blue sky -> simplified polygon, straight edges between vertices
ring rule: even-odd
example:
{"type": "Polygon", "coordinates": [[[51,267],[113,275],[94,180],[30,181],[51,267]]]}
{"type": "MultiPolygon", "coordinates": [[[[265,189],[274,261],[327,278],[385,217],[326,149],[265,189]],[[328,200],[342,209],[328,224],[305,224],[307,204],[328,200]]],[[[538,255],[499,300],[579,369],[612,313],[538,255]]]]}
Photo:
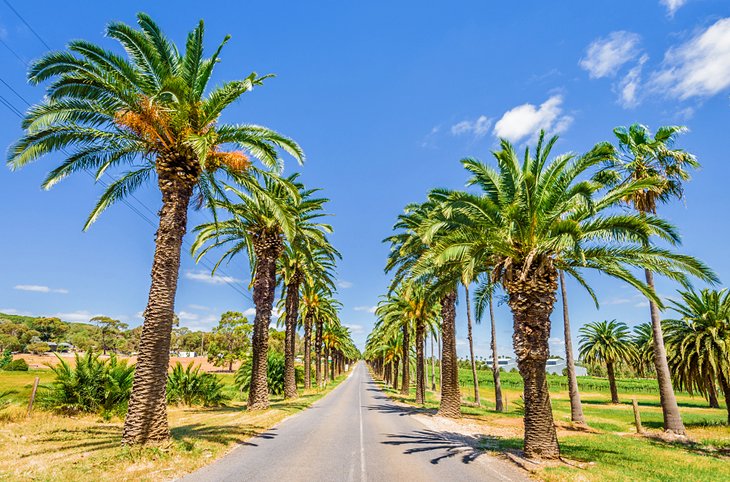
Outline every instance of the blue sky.
{"type": "MultiPolygon", "coordinates": [[[[133,22],[136,11],[147,10],[178,43],[200,18],[205,18],[208,49],[214,48],[226,33],[233,34],[216,73],[216,80],[242,78],[252,71],[278,74],[230,109],[224,120],[265,124],[297,139],[308,154],[302,177],[307,184],[324,188],[336,231],[332,240],[345,256],[338,270],[343,320],[361,347],[373,321],[372,309],[388,283],[382,269],[388,248],[382,242],[405,203],[422,200],[431,187],[461,188],[467,178],[458,161],[468,155],[488,160],[499,135],[523,146],[540,127],[561,136],[555,152],[582,151],[599,141],[610,140],[612,127],[638,122],[653,126],[680,123],[691,128],[679,145],[696,154],[703,166],[686,189],[686,202],[661,208],[661,213],[679,226],[684,238],[683,251],[698,256],[714,268],[722,280],[730,279],[730,259],[726,252],[730,198],[727,125],[730,116],[730,3],[724,0],[536,1],[514,2],[240,2],[224,8],[221,1],[204,10],[199,2],[111,2],[101,7],[98,2],[37,2],[32,9],[20,2],[11,2],[49,46],[60,49],[70,39],[81,38],[117,48],[101,34],[110,20],[133,22]]],[[[123,203],[112,208],[86,233],[80,229],[102,188],[85,175],[69,179],[45,193],[39,186],[45,174],[62,159],[50,156],[17,173],[0,168],[0,202],[3,226],[0,247],[0,312],[58,316],[69,321],[84,321],[100,313],[137,325],[146,302],[155,229],[123,203]]],[[[251,300],[225,282],[246,288],[249,268],[243,258],[224,267],[226,279],[212,277],[185,252],[183,256],[176,308],[184,326],[210,329],[222,311],[251,309],[251,300]]],[[[0,78],[15,89],[19,96],[0,84],[0,94],[21,111],[43,96],[42,88],[25,85],[25,62],[42,54],[47,49],[5,4],[0,2],[0,78]]],[[[648,306],[635,291],[603,276],[590,275],[601,300],[600,312],[577,286],[569,285],[574,332],[585,322],[615,318],[633,325],[648,319],[648,306]]],[[[151,220],[159,206],[159,193],[151,186],[140,191],[130,204],[151,220]]],[[[19,118],[0,105],[0,144],[7,146],[20,134],[19,118]]],[[[504,353],[511,350],[511,319],[505,306],[498,308],[499,346],[504,353]]],[[[562,352],[560,306],[555,307],[552,350],[562,352]]],[[[488,354],[488,329],[480,324],[475,335],[478,356],[488,354]]],[[[459,313],[459,354],[466,354],[464,313],[459,313]]],[[[659,293],[670,297],[677,287],[660,280],[659,293]]],[[[191,213],[190,227],[207,219],[202,213],[191,213]]],[[[298,169],[290,159],[286,172],[298,169]]]]}

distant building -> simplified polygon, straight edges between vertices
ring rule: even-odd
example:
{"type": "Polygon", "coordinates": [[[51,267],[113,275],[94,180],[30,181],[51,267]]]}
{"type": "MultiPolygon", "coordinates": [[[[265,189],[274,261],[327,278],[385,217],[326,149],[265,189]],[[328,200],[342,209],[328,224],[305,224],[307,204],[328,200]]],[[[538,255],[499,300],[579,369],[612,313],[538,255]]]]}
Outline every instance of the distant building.
{"type": "Polygon", "coordinates": [[[196,352],[192,352],[182,351],[177,353],[177,356],[183,358],[192,358],[196,357],[196,352]]]}
{"type": "MultiPolygon", "coordinates": [[[[546,372],[550,374],[555,374],[562,375],[564,370],[567,366],[565,360],[556,358],[554,359],[549,359],[546,364],[546,372]]],[[[510,357],[500,356],[498,359],[498,364],[499,368],[509,372],[514,369],[517,370],[517,362],[510,357]]],[[[581,366],[576,365],[575,369],[577,376],[585,376],[588,374],[586,368],[581,366]]],[[[485,362],[490,369],[492,366],[492,362],[490,358],[485,362]]]]}

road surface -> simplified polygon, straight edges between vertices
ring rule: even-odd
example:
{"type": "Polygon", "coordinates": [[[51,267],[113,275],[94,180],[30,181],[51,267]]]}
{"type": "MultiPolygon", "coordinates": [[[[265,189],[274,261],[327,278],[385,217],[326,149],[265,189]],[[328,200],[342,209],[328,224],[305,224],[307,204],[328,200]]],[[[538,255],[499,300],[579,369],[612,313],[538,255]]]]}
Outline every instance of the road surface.
{"type": "Polygon", "coordinates": [[[183,482],[266,481],[398,481],[447,481],[451,482],[485,480],[520,481],[528,480],[524,475],[508,463],[437,432],[428,429],[411,415],[408,408],[393,404],[372,380],[364,363],[360,362],[354,367],[352,375],[328,395],[297,415],[289,418],[270,430],[250,440],[219,460],[183,478],[183,482]]]}

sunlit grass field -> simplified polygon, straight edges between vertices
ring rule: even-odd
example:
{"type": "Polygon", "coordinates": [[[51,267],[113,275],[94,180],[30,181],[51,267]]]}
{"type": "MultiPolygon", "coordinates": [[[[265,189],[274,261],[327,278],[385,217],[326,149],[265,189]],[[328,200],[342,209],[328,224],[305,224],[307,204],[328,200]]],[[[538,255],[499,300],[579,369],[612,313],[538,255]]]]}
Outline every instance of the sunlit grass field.
{"type": "MultiPolygon", "coordinates": [[[[719,409],[711,409],[704,398],[679,392],[677,396],[680,409],[691,443],[667,442],[661,439],[662,416],[656,380],[620,380],[619,385],[620,405],[611,404],[606,380],[592,377],[579,377],[584,412],[590,431],[578,430],[570,424],[570,405],[565,377],[553,376],[550,380],[552,404],[560,441],[562,456],[573,463],[539,469],[534,475],[538,478],[551,481],[624,481],[628,480],[665,481],[713,481],[730,480],[730,430],[724,405],[719,409]],[[647,431],[647,437],[636,435],[631,400],[637,397],[643,426],[647,431]],[[592,392],[586,386],[594,386],[592,392]],[[606,390],[601,390],[605,382],[606,390]]],[[[490,450],[520,449],[522,444],[522,429],[521,383],[517,373],[502,373],[503,394],[507,400],[507,412],[496,413],[491,371],[479,371],[481,407],[475,406],[470,369],[460,369],[460,379],[464,404],[462,411],[467,422],[478,425],[484,431],[483,448],[490,450]]],[[[436,392],[427,391],[426,411],[433,412],[438,408],[438,386],[436,392]]],[[[387,388],[391,397],[402,402],[413,404],[415,390],[408,399],[387,388]]]]}
{"type": "Polygon", "coordinates": [[[348,374],[342,375],[323,390],[300,391],[301,396],[297,400],[285,401],[280,397],[272,397],[271,410],[250,413],[245,411],[245,394],[239,394],[233,383],[233,374],[219,374],[226,384],[226,392],[235,398],[227,406],[218,408],[168,407],[172,442],[165,447],[125,448],[120,446],[123,421],[117,418],[107,422],[94,415],[67,417],[36,409],[30,418],[26,418],[27,403],[35,376],[41,377],[41,384],[51,382],[54,374],[49,370],[32,370],[27,372],[0,372],[0,390],[18,390],[10,399],[11,405],[0,410],[0,481],[70,481],[77,482],[105,480],[127,481],[167,480],[189,473],[223,455],[235,446],[256,435],[264,433],[286,417],[304,409],[336,387],[348,374]]]}

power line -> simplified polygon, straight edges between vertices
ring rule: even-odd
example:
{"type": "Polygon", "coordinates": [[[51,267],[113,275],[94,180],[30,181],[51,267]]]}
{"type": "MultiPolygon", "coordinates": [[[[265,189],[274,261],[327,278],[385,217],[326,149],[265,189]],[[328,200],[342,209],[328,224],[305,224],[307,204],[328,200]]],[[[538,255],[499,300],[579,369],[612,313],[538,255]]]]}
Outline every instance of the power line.
{"type": "MultiPolygon", "coordinates": [[[[12,5],[8,0],[2,0],[13,12],[29,29],[44,46],[50,50],[52,49],[27,21],[12,5]]],[[[156,223],[141,212],[126,199],[121,199],[121,201],[142,219],[154,228],[156,223]]],[[[22,120],[23,116],[22,112],[18,109],[6,98],[0,94],[0,102],[12,113],[22,120]]],[[[0,77],[0,82],[4,85],[22,101],[28,106],[32,104],[26,99],[15,89],[10,84],[0,77]]],[[[223,279],[225,283],[253,303],[251,295],[227,279],[223,279]]],[[[156,213],[132,193],[129,195],[134,199],[148,212],[156,217],[158,214],[156,213]]],[[[16,58],[27,65],[29,64],[9,45],[2,40],[2,43],[16,58]]],[[[110,186],[101,179],[99,179],[87,169],[83,170],[105,189],[110,186]]],[[[197,261],[212,272],[215,266],[205,259],[197,261]]],[[[216,271],[220,272],[224,278],[234,278],[219,267],[216,271]]],[[[192,244],[183,239],[183,243],[188,249],[192,249],[192,244]]],[[[60,149],[65,155],[69,156],[68,152],[63,149],[60,149]]],[[[105,173],[111,180],[110,174],[105,172],[105,173]]]]}

